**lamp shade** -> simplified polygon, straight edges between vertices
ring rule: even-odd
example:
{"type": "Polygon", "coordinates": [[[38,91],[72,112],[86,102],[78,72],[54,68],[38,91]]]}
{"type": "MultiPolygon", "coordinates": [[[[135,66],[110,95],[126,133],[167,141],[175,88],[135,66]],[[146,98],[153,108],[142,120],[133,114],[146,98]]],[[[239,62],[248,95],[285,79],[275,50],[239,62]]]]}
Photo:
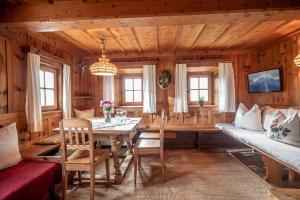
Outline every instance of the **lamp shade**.
{"type": "Polygon", "coordinates": [[[106,41],[105,43],[105,38],[102,38],[100,41],[100,45],[102,50],[102,54],[98,62],[94,63],[91,65],[90,66],[90,70],[93,75],[104,76],[112,76],[117,74],[117,66],[110,62],[110,61],[107,57],[105,53],[105,47],[106,41]]]}
{"type": "Polygon", "coordinates": [[[105,55],[101,55],[103,56],[99,58],[99,61],[91,65],[90,64],[90,69],[91,73],[95,75],[106,76],[112,76],[117,74],[117,68],[114,64],[110,63],[108,57],[107,59],[105,55]]]}
{"type": "Polygon", "coordinates": [[[296,66],[300,67],[300,53],[295,57],[294,62],[296,66]]]}

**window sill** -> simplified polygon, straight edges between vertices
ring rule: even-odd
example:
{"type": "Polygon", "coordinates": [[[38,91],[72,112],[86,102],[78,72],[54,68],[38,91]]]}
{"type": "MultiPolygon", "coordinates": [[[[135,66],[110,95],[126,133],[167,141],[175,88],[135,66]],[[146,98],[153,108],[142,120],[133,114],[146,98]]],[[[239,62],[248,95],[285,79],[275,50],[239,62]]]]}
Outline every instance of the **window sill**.
{"type": "Polygon", "coordinates": [[[62,110],[44,110],[46,111],[42,111],[42,115],[49,115],[54,114],[58,114],[62,113],[62,110]]]}

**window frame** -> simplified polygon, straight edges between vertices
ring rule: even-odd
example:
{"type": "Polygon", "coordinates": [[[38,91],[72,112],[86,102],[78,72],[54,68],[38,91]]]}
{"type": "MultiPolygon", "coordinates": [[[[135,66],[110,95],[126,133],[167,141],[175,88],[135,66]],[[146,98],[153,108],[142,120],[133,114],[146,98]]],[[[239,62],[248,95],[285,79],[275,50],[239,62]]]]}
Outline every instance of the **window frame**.
{"type": "MultiPolygon", "coordinates": [[[[196,78],[204,77],[208,78],[208,101],[204,101],[204,105],[212,105],[213,103],[213,89],[212,80],[212,76],[211,74],[201,73],[189,73],[187,77],[187,89],[188,101],[188,105],[199,105],[199,101],[191,101],[190,98],[190,90],[191,92],[190,85],[190,78],[193,78],[198,77],[196,78]]],[[[206,90],[204,89],[197,89],[200,90],[206,90]]]]}
{"type": "MultiPolygon", "coordinates": [[[[138,106],[143,105],[143,75],[139,74],[134,74],[136,75],[124,75],[120,78],[122,79],[121,83],[122,83],[121,87],[122,89],[121,88],[122,96],[121,94],[122,98],[122,105],[125,106],[138,106]],[[135,79],[137,78],[141,79],[141,91],[140,89],[142,97],[141,98],[141,102],[126,102],[125,99],[125,80],[128,79],[135,79]]],[[[140,90],[136,90],[132,89],[134,90],[126,90],[129,91],[138,91],[140,90]]]]}
{"type": "MultiPolygon", "coordinates": [[[[55,73],[54,74],[54,105],[52,106],[41,106],[42,111],[56,110],[59,109],[59,105],[58,104],[59,100],[59,96],[58,85],[58,80],[59,82],[58,75],[59,73],[57,68],[50,66],[42,64],[41,63],[40,70],[47,72],[55,73]]],[[[40,91],[42,89],[46,90],[47,89],[53,89],[51,88],[45,88],[40,87],[40,91]]],[[[45,85],[45,82],[44,83],[45,85]]]]}

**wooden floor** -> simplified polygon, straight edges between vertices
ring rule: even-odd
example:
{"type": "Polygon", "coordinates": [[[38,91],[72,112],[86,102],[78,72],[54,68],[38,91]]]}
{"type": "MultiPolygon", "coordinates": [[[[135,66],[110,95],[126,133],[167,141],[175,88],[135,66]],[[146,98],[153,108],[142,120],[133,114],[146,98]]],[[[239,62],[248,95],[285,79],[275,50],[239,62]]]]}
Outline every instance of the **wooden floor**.
{"type": "MultiPolygon", "coordinates": [[[[137,187],[134,186],[133,175],[133,169],[131,165],[122,185],[114,185],[107,187],[104,185],[96,185],[96,199],[116,200],[119,199],[145,199],[149,200],[156,199],[174,200],[178,199],[183,200],[187,199],[196,200],[242,200],[263,200],[267,199],[267,191],[271,186],[261,178],[236,159],[225,153],[205,153],[195,149],[191,150],[173,150],[167,151],[167,175],[165,183],[161,179],[161,170],[158,157],[147,157],[142,160],[142,168],[138,176],[137,187]]],[[[89,193],[88,184],[82,188],[77,189],[70,194],[70,199],[89,199],[89,193]]]]}

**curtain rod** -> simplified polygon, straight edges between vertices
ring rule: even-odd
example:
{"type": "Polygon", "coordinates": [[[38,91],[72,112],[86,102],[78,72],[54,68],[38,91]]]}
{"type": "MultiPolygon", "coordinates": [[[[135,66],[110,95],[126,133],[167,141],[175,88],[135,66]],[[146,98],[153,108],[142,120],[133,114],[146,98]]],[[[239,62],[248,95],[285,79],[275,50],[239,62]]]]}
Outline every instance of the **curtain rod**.
{"type": "Polygon", "coordinates": [[[57,56],[52,54],[39,49],[31,46],[22,46],[21,49],[23,53],[34,53],[40,55],[40,56],[53,61],[57,62],[61,64],[66,64],[71,65],[71,62],[68,61],[63,58],[57,56]]]}

